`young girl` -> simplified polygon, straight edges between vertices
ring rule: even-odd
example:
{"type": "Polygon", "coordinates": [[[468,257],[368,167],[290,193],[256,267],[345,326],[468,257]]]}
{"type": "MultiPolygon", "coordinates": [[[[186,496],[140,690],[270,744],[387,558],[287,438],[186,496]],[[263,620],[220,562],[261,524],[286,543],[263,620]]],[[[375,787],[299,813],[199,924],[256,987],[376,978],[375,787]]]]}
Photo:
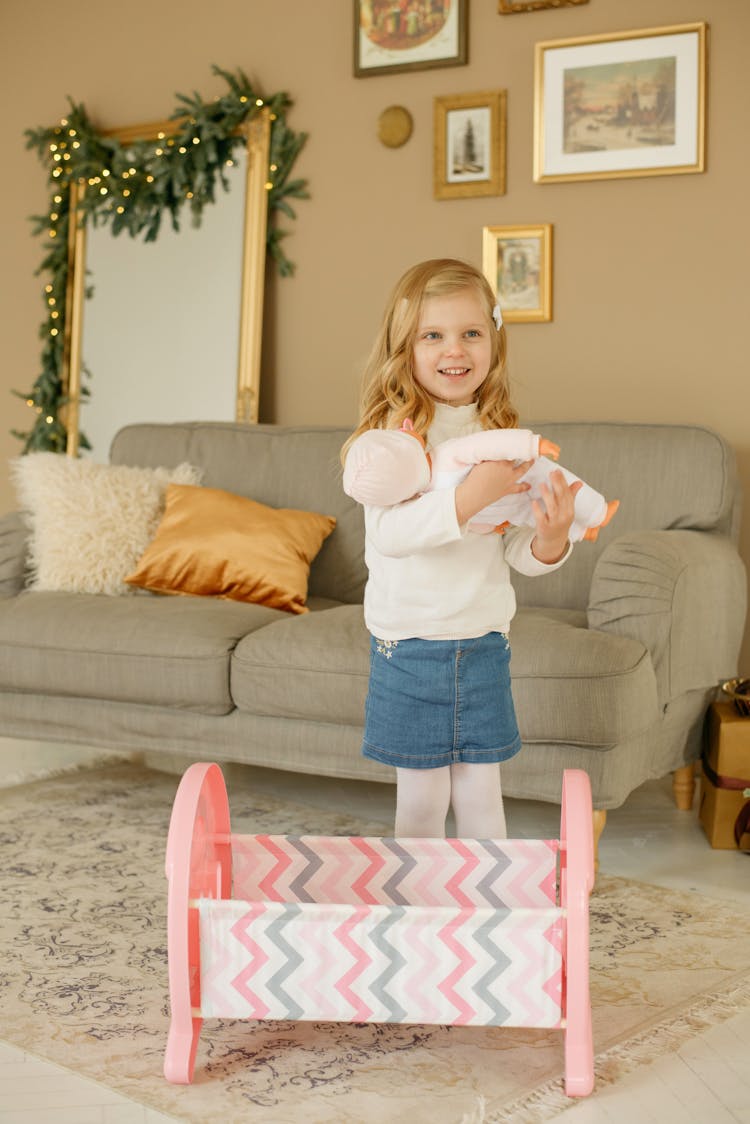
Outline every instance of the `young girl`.
{"type": "MultiPolygon", "coordinates": [[[[529,576],[551,572],[567,560],[576,486],[568,486],[561,472],[553,473],[541,503],[534,501],[535,528],[517,527],[502,536],[467,534],[467,525],[475,514],[501,497],[527,489],[520,480],[532,462],[488,461],[477,464],[458,486],[427,493],[391,507],[365,506],[365,559],[369,574],[365,595],[365,622],[371,634],[371,668],[365,716],[363,755],[397,768],[396,837],[444,837],[447,811],[452,805],[459,837],[502,838],[506,836],[499,763],[518,753],[521,745],[510,689],[508,629],[516,608],[508,565],[529,576]]],[[[484,429],[517,426],[517,414],[510,402],[505,371],[506,338],[491,289],[481,272],[461,261],[440,258],[413,266],[396,284],[365,372],[360,423],[341,451],[344,462],[355,440],[370,428],[398,428],[408,418],[430,448],[447,439],[484,429]]]]}

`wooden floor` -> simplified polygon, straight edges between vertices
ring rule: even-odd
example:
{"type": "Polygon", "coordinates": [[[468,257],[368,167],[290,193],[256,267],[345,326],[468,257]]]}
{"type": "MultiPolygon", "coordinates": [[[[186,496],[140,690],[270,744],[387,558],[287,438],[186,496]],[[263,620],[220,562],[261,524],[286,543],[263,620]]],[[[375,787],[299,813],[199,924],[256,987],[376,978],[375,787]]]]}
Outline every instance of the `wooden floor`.
{"type": "MultiPolygon", "coordinates": [[[[685,1043],[675,1054],[661,1058],[570,1107],[554,1118],[564,1124],[669,1124],[673,1121],[683,1124],[750,1124],[750,1066],[748,1062],[750,1012],[733,1017],[685,1043]]],[[[750,905],[750,855],[710,849],[694,812],[678,812],[672,803],[669,779],[648,783],[632,794],[622,808],[609,812],[600,847],[601,871],[750,905]]],[[[173,1119],[7,1045],[0,1044],[0,1121],[4,1124],[164,1124],[173,1119]]],[[[256,788],[279,796],[374,819],[392,820],[394,789],[390,786],[325,780],[265,770],[246,770],[256,788]]],[[[555,837],[559,829],[559,808],[525,801],[507,801],[508,834],[518,837],[555,837]]],[[[17,781],[59,758],[59,751],[38,745],[31,753],[28,742],[15,759],[3,746],[1,784],[17,781]]],[[[448,1121],[435,1119],[434,1124],[482,1124],[481,1119],[448,1121]]],[[[231,791],[231,769],[226,770],[231,791]]]]}

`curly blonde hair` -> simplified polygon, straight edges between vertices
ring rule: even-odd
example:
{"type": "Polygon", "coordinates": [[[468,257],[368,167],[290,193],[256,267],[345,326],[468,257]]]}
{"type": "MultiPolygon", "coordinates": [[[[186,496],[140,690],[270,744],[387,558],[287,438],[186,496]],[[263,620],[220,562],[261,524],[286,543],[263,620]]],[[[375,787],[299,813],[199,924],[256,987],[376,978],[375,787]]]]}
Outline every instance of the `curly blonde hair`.
{"type": "Polygon", "coordinates": [[[434,417],[434,401],[415,379],[414,349],[422,307],[425,300],[449,295],[468,289],[476,292],[491,327],[491,360],[488,374],[476,394],[479,421],[485,429],[515,427],[519,416],[511,403],[505,366],[507,345],[504,326],[496,331],[492,314],[496,299],[485,276],[471,264],[455,259],[431,259],[411,267],[398,281],[388,301],[381,326],[363,373],[359,424],[342,448],[342,463],[352,442],[362,433],[373,428],[399,428],[408,417],[418,435],[425,437],[434,417]]]}

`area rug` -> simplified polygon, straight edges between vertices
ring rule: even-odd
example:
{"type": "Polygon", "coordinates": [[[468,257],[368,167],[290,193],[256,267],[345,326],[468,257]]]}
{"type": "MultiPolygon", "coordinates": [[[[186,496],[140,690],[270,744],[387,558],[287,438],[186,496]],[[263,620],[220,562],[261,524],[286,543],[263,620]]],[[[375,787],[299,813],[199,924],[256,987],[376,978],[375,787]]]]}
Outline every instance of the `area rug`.
{"type": "MultiPolygon", "coordinates": [[[[161,1075],[168,1020],[165,923],[164,847],[177,779],[130,764],[51,778],[0,792],[0,995],[3,1039],[184,1122],[235,1124],[383,1124],[408,1118],[410,1124],[532,1124],[551,1119],[570,1104],[563,1092],[563,1045],[560,1031],[323,1023],[204,1022],[193,1086],[169,1086],[161,1075]]],[[[750,1004],[750,916],[717,901],[619,878],[600,877],[592,898],[591,975],[597,1090],[750,1004]]],[[[299,834],[387,834],[388,827],[242,790],[229,792],[235,831],[299,834]]]]}

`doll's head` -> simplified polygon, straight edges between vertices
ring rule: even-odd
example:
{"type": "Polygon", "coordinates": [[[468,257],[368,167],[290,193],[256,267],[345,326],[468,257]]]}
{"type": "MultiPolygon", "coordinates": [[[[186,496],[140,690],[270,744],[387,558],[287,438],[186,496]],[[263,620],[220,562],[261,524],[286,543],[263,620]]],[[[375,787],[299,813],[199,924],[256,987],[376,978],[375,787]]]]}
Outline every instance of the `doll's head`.
{"type": "Polygon", "coordinates": [[[344,467],[343,484],[344,491],[363,504],[389,506],[402,502],[426,490],[430,481],[430,462],[424,448],[424,441],[414,433],[408,420],[400,430],[373,429],[363,432],[351,447],[344,467]]]}

